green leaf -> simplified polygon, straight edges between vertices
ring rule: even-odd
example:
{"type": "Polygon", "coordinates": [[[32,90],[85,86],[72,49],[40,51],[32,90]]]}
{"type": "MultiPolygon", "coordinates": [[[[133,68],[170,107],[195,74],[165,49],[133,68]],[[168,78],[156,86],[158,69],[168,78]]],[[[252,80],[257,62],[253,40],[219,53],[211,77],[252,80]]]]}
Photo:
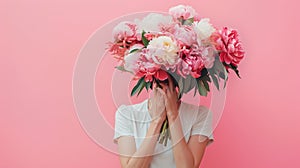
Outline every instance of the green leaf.
{"type": "Polygon", "coordinates": [[[238,67],[232,64],[228,64],[230,65],[226,64],[227,66],[233,70],[234,70],[234,71],[239,78],[241,78],[240,73],[239,75],[239,70],[236,68],[238,67]]]}
{"type": "Polygon", "coordinates": [[[224,80],[224,84],[223,89],[225,88],[228,80],[228,78],[224,80]]]}
{"type": "Polygon", "coordinates": [[[221,78],[225,80],[227,77],[227,72],[224,64],[217,58],[216,57],[214,64],[214,66],[210,69],[208,70],[210,74],[211,75],[215,75],[219,78],[221,78]]]}
{"type": "Polygon", "coordinates": [[[188,92],[194,88],[195,88],[197,81],[196,79],[192,77],[190,87],[188,92]]]}
{"type": "Polygon", "coordinates": [[[178,82],[179,91],[178,96],[178,100],[181,99],[182,95],[183,95],[183,91],[184,87],[183,77],[179,77],[178,82]]]}
{"type": "Polygon", "coordinates": [[[200,80],[203,84],[205,88],[208,92],[210,91],[209,84],[207,83],[211,82],[211,80],[208,74],[207,73],[204,75],[199,77],[198,80],[199,82],[200,80]]]}
{"type": "MultiPolygon", "coordinates": [[[[144,36],[146,32],[144,30],[142,33],[142,41],[145,47],[147,47],[149,43],[149,40],[144,36]]],[[[150,22],[150,24],[151,24],[151,23],[150,22]]]]}
{"type": "Polygon", "coordinates": [[[238,77],[241,78],[239,74],[239,70],[236,68],[238,67],[231,64],[232,69],[233,69],[238,77]]]}
{"type": "Polygon", "coordinates": [[[160,84],[160,80],[159,80],[155,78],[154,79],[158,87],[162,89],[162,86],[160,84]]]}
{"type": "Polygon", "coordinates": [[[225,74],[222,72],[221,71],[219,75],[220,77],[221,78],[225,80],[225,74]]]}
{"type": "Polygon", "coordinates": [[[140,49],[134,49],[129,52],[130,54],[139,50],[140,49]]]}
{"type": "Polygon", "coordinates": [[[184,85],[183,83],[183,93],[188,93],[190,91],[192,83],[193,77],[189,75],[183,80],[184,85]]]}
{"type": "Polygon", "coordinates": [[[226,83],[228,79],[228,73],[225,66],[227,65],[221,64],[223,65],[223,69],[219,72],[218,78],[219,77],[224,80],[223,90],[226,86],[226,83]]]}
{"type": "Polygon", "coordinates": [[[196,95],[198,88],[198,83],[194,88],[194,97],[196,95]]]}
{"type": "Polygon", "coordinates": [[[144,78],[143,76],[142,78],[140,78],[136,85],[134,87],[131,92],[131,96],[135,95],[139,90],[140,92],[141,87],[143,87],[143,85],[144,81],[145,83],[144,78]]]}
{"type": "Polygon", "coordinates": [[[124,67],[125,66],[120,66],[122,65],[119,66],[115,66],[115,68],[121,71],[126,71],[124,67]]]}
{"type": "Polygon", "coordinates": [[[194,21],[194,18],[190,18],[190,19],[185,20],[181,23],[184,25],[192,25],[194,21]]]}
{"type": "Polygon", "coordinates": [[[224,75],[225,76],[223,89],[226,87],[226,84],[228,80],[228,73],[225,67],[223,68],[225,68],[224,75]]]}
{"type": "Polygon", "coordinates": [[[219,91],[219,82],[216,76],[212,75],[211,76],[212,79],[214,84],[219,91]]]}
{"type": "Polygon", "coordinates": [[[175,86],[176,87],[178,87],[178,81],[180,77],[177,73],[169,72],[168,71],[166,72],[170,75],[175,86]]]}
{"type": "Polygon", "coordinates": [[[198,91],[201,96],[207,96],[207,91],[202,81],[200,80],[199,79],[198,86],[198,91]]]}
{"type": "Polygon", "coordinates": [[[150,89],[153,89],[153,80],[150,84],[150,89]]]}
{"type": "Polygon", "coordinates": [[[236,69],[234,70],[236,74],[240,79],[241,77],[239,73],[239,70],[236,69]]]}
{"type": "Polygon", "coordinates": [[[179,101],[182,97],[182,93],[179,93],[177,98],[179,101]]]}
{"type": "Polygon", "coordinates": [[[121,65],[119,66],[115,66],[115,68],[119,70],[124,72],[128,72],[132,74],[134,73],[130,71],[129,71],[124,68],[125,67],[121,65]]]}
{"type": "Polygon", "coordinates": [[[144,79],[143,81],[140,85],[139,90],[137,96],[138,96],[146,85],[146,83],[144,79]]]}
{"type": "Polygon", "coordinates": [[[208,69],[208,74],[211,76],[216,74],[215,70],[212,68],[210,69],[208,69]]]}
{"type": "Polygon", "coordinates": [[[205,80],[201,81],[203,82],[204,86],[209,93],[210,90],[209,85],[207,81],[205,80]]]}
{"type": "Polygon", "coordinates": [[[224,66],[219,59],[215,59],[214,65],[213,68],[215,71],[216,72],[218,72],[219,73],[224,71],[224,66]]]}
{"type": "Polygon", "coordinates": [[[183,77],[180,77],[178,82],[179,88],[179,93],[182,94],[184,90],[184,84],[183,79],[184,81],[183,77]]]}
{"type": "Polygon", "coordinates": [[[223,64],[218,60],[220,59],[216,59],[215,63],[213,67],[214,68],[208,69],[209,75],[211,76],[211,80],[212,79],[215,86],[218,90],[220,89],[219,82],[219,78],[223,78],[219,75],[222,73],[225,75],[222,77],[227,78],[227,74],[225,70],[225,68],[223,64]],[[226,75],[224,74],[226,73],[226,75]]]}
{"type": "Polygon", "coordinates": [[[181,17],[177,20],[183,25],[185,20],[181,17]]]}
{"type": "Polygon", "coordinates": [[[145,86],[148,93],[148,91],[151,85],[151,82],[146,82],[146,86],[145,86]]]}
{"type": "Polygon", "coordinates": [[[203,68],[201,71],[201,76],[205,76],[208,75],[208,69],[207,68],[203,68]]]}
{"type": "Polygon", "coordinates": [[[203,76],[201,76],[197,79],[201,80],[211,82],[211,80],[208,74],[207,74],[203,76]]]}
{"type": "Polygon", "coordinates": [[[211,80],[208,74],[207,76],[206,74],[205,79],[206,81],[211,82],[211,80]]]}

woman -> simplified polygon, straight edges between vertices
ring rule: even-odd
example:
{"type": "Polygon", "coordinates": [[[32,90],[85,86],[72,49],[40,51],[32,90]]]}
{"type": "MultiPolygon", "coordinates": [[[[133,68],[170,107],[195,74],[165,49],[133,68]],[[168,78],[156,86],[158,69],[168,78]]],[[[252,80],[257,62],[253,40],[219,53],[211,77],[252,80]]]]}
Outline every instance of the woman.
{"type": "Polygon", "coordinates": [[[122,168],[175,168],[198,168],[205,152],[206,146],[212,142],[213,142],[212,127],[212,113],[203,106],[198,107],[178,100],[177,97],[178,92],[176,89],[170,76],[167,79],[168,83],[161,84],[162,88],[156,87],[154,85],[153,93],[153,97],[147,99],[141,103],[127,106],[121,105],[118,109],[116,115],[114,142],[118,144],[118,148],[120,155],[120,160],[122,168]],[[157,141],[162,125],[166,118],[168,118],[171,137],[166,147],[157,141]],[[171,150],[165,150],[169,148],[171,150]]]}

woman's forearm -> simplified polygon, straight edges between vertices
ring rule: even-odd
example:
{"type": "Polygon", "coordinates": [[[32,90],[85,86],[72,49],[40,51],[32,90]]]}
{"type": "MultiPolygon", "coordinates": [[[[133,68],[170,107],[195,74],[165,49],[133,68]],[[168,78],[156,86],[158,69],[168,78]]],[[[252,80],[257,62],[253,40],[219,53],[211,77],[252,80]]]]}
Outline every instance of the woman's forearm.
{"type": "Polygon", "coordinates": [[[163,122],[160,122],[152,121],[149,127],[145,138],[140,146],[139,150],[138,148],[137,150],[128,161],[126,167],[129,168],[145,168],[149,167],[150,163],[152,159],[152,155],[154,151],[159,133],[162,123],[163,122]]]}
{"type": "Polygon", "coordinates": [[[168,118],[170,126],[170,130],[171,138],[173,146],[173,153],[176,165],[176,167],[185,168],[185,167],[189,168],[193,168],[194,166],[194,160],[193,155],[189,148],[188,147],[187,143],[184,138],[184,134],[183,134],[181,122],[179,117],[170,117],[168,118]]]}

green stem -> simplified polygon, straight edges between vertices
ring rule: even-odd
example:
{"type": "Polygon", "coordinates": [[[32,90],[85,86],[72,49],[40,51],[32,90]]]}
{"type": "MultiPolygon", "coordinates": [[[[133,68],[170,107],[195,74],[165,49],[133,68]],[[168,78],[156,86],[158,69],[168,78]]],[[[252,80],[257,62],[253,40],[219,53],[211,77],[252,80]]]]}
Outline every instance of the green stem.
{"type": "Polygon", "coordinates": [[[164,144],[165,147],[167,143],[167,140],[169,137],[170,136],[167,129],[168,129],[168,119],[166,119],[163,124],[160,134],[158,139],[160,144],[164,144]]]}

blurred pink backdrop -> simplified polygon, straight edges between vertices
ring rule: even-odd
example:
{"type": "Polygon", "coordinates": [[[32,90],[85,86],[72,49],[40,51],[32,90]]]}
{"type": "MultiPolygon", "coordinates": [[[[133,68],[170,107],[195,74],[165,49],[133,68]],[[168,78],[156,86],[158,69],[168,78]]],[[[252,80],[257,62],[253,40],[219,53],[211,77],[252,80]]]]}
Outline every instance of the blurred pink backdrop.
{"type": "MultiPolygon", "coordinates": [[[[7,0],[0,2],[0,14],[1,22],[0,37],[1,53],[0,70],[1,80],[0,113],[0,167],[7,168],[47,168],[74,167],[72,168],[120,167],[117,155],[108,152],[97,145],[89,138],[81,127],[76,115],[72,98],[72,79],[73,69],[78,53],[91,34],[102,25],[122,15],[142,11],[167,11],[169,7],[180,4],[192,5],[202,16],[209,17],[216,26],[228,26],[238,29],[246,52],[246,58],[242,61],[240,68],[242,79],[236,78],[232,72],[229,82],[225,109],[220,122],[214,133],[216,139],[213,145],[208,147],[201,167],[214,168],[232,167],[237,168],[266,168],[299,167],[300,139],[299,131],[300,125],[299,89],[300,83],[298,65],[300,58],[297,50],[300,48],[300,14],[298,8],[299,2],[295,0],[278,0],[274,1],[250,0],[205,1],[179,0],[170,2],[158,0],[105,1],[87,0],[64,1],[50,0],[39,1],[29,0],[7,0]]],[[[109,121],[113,121],[115,108],[112,101],[104,102],[108,110],[105,114],[109,121]]]]}

